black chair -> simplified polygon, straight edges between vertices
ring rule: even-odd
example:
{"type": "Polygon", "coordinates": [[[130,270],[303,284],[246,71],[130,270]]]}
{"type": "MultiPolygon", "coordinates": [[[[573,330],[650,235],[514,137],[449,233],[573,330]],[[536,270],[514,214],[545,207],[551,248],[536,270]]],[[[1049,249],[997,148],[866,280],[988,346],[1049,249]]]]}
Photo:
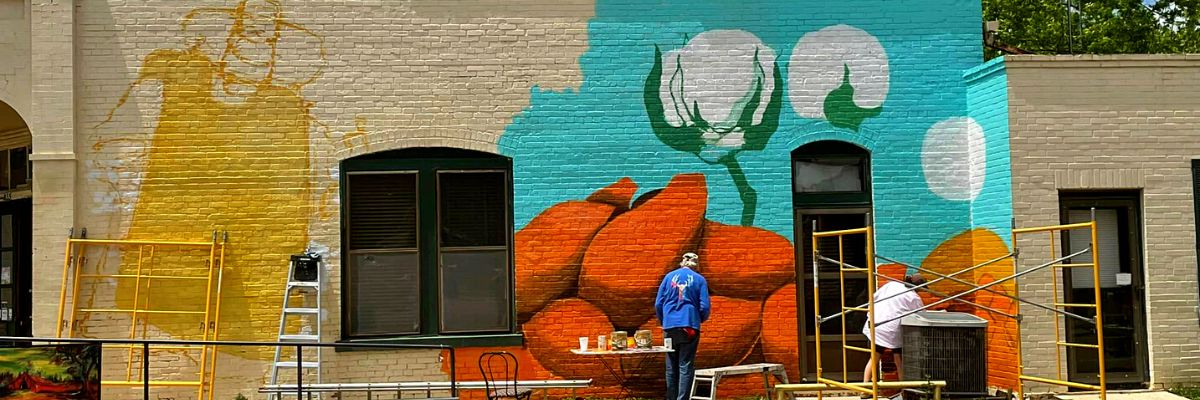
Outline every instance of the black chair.
{"type": "Polygon", "coordinates": [[[531,399],[532,389],[521,389],[517,387],[518,371],[518,363],[516,357],[508,352],[486,352],[481,355],[478,361],[480,371],[483,376],[488,400],[503,399],[526,400],[531,399]]]}

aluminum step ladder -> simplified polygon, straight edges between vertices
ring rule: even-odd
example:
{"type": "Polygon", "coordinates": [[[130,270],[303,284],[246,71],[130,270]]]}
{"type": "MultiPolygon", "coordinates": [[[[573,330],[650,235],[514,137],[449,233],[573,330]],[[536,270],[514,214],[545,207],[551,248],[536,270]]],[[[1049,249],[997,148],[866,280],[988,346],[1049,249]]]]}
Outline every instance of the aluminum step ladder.
{"type": "MultiPolygon", "coordinates": [[[[278,342],[311,343],[320,343],[322,339],[322,270],[324,265],[319,254],[307,252],[303,254],[291,256],[281,312],[278,334],[278,342]],[[298,319],[300,326],[299,331],[289,329],[289,325],[294,325],[298,319]],[[303,300],[301,305],[295,306],[291,303],[295,299],[303,300]]],[[[278,346],[275,350],[271,371],[269,385],[294,384],[296,374],[304,374],[304,383],[321,383],[321,347],[308,347],[297,358],[296,347],[278,346]],[[315,382],[310,380],[315,373],[315,382]],[[280,383],[280,378],[288,379],[280,383]]],[[[277,399],[283,396],[296,396],[295,391],[272,394],[271,398],[277,399]]],[[[319,394],[306,394],[307,398],[319,397],[319,394]]]]}

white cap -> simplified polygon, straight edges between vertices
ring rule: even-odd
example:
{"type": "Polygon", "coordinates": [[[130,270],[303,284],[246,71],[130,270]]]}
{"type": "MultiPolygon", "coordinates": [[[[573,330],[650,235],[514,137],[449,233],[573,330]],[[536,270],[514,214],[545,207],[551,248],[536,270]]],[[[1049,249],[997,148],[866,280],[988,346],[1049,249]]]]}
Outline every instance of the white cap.
{"type": "Polygon", "coordinates": [[[695,253],[689,252],[683,255],[679,266],[686,267],[693,267],[697,266],[698,257],[695,253]]]}

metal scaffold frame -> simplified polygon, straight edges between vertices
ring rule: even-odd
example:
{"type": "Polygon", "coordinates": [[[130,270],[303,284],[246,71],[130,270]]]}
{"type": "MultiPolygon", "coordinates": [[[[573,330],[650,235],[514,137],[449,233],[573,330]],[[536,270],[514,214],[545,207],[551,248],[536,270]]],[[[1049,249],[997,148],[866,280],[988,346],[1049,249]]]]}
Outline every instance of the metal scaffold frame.
{"type": "MultiPolygon", "coordinates": [[[[908,316],[951,301],[957,301],[1016,321],[1016,354],[1018,370],[1017,399],[1024,399],[1024,381],[1031,381],[1066,387],[1099,391],[1099,400],[1107,400],[1102,317],[1096,223],[1093,209],[1091,222],[1015,229],[1011,230],[1014,252],[947,274],[893,260],[875,253],[874,228],[869,225],[863,228],[828,231],[818,231],[814,220],[812,232],[812,260],[815,323],[817,381],[830,389],[843,389],[870,395],[873,400],[878,398],[880,388],[915,388],[930,386],[930,381],[882,382],[878,373],[870,375],[868,384],[850,382],[847,351],[856,351],[870,354],[871,363],[879,369],[878,355],[874,348],[876,326],[896,321],[908,316]],[[920,308],[883,321],[875,321],[875,294],[879,278],[895,281],[900,280],[878,273],[875,258],[904,266],[908,269],[930,274],[936,278],[880,300],[886,300],[911,291],[923,290],[942,298],[920,308]],[[1057,372],[1055,379],[1026,375],[1021,343],[1021,303],[1054,313],[1056,366],[1057,372]],[[1089,348],[1098,351],[1098,385],[1063,380],[1061,368],[1063,347],[1089,348]],[[1017,279],[1048,267],[1053,268],[1052,278],[1053,298],[1051,306],[1020,298],[1017,289],[1009,294],[991,287],[1010,281],[1019,286],[1017,279]],[[1060,303],[1057,272],[1064,268],[1092,268],[1094,303],[1060,303]],[[825,377],[822,356],[821,324],[841,317],[842,381],[825,377]],[[1018,235],[1049,231],[1051,260],[1021,271],[1016,245],[1018,235]],[[826,262],[839,266],[838,289],[841,307],[839,312],[826,316],[821,316],[819,262],[826,262]],[[1096,344],[1066,342],[1061,336],[1059,317],[1072,318],[1096,325],[1096,344]],[[848,345],[844,315],[853,312],[866,312],[871,344],[866,348],[848,345]],[[1013,271],[1010,275],[982,285],[956,277],[1009,258],[1013,259],[1013,271]],[[1054,233],[1087,229],[1090,234],[1089,248],[1057,257],[1054,233]],[[868,273],[867,303],[851,307],[845,306],[845,273],[868,273]],[[865,235],[866,267],[858,267],[845,262],[844,236],[865,235]],[[1014,300],[1015,313],[1009,313],[963,299],[963,297],[979,291],[984,291],[1014,300]],[[953,296],[930,289],[932,284],[946,280],[966,285],[970,288],[953,296]],[[819,250],[819,240],[836,237],[838,252],[836,259],[822,255],[819,250]],[[1073,308],[1090,308],[1095,310],[1095,317],[1090,318],[1066,310],[1073,308]],[[1073,258],[1090,253],[1092,260],[1087,264],[1070,262],[1073,258]]],[[[790,385],[800,390],[816,390],[820,399],[823,389],[799,389],[800,385],[790,385]]],[[[940,399],[940,387],[934,387],[934,397],[940,399]]]]}
{"type": "MultiPolygon", "coordinates": [[[[199,242],[143,240],[87,239],[85,229],[79,238],[69,235],[67,240],[62,275],[56,332],[56,338],[77,338],[79,325],[78,314],[101,313],[131,314],[128,340],[147,339],[151,315],[190,315],[200,317],[197,333],[201,341],[216,341],[219,337],[221,294],[227,233],[213,232],[211,242],[199,242]],[[131,309],[113,308],[83,308],[80,298],[80,287],[82,280],[132,280],[134,284],[131,309]],[[150,302],[149,292],[153,282],[163,280],[202,282],[205,300],[202,310],[185,310],[173,303],[169,309],[150,302]],[[102,271],[100,264],[96,264],[93,271],[83,271],[87,266],[87,251],[94,248],[103,249],[117,248],[126,253],[137,248],[133,274],[102,271]],[[173,274],[155,266],[156,257],[165,252],[182,256],[206,249],[208,253],[203,276],[173,274]]],[[[140,345],[107,345],[127,349],[125,380],[101,381],[102,386],[140,387],[145,385],[167,387],[197,387],[197,399],[211,399],[216,365],[216,346],[207,344],[198,346],[186,345],[163,345],[148,349],[140,345]],[[199,351],[198,372],[195,380],[152,380],[146,373],[151,351],[199,351]]]]}
{"type": "MultiPolygon", "coordinates": [[[[1099,400],[1106,400],[1106,380],[1100,274],[1098,247],[1098,235],[1094,207],[1089,222],[1019,229],[1012,229],[1012,241],[1015,247],[1019,235],[1046,232],[1049,237],[1051,258],[1056,256],[1055,233],[1059,233],[1060,238],[1072,231],[1087,230],[1090,237],[1089,248],[1054,260],[1050,265],[1054,269],[1051,274],[1052,280],[1052,305],[1057,314],[1072,317],[1095,325],[1095,344],[1069,342],[1063,339],[1063,334],[1058,316],[1054,317],[1054,338],[1056,375],[1055,379],[1026,375],[1020,340],[1017,340],[1017,357],[1019,380],[1030,381],[1073,388],[1099,391],[1099,400]],[[1094,349],[1097,353],[1098,385],[1070,381],[1062,378],[1062,350],[1065,347],[1094,349]],[[1059,292],[1058,271],[1065,268],[1092,269],[1093,303],[1068,303],[1059,301],[1059,292]],[[1094,318],[1089,318],[1065,311],[1072,308],[1094,308],[1094,318]],[[1071,259],[1084,253],[1091,253],[1091,263],[1073,263],[1071,259]]],[[[1019,397],[1024,395],[1024,384],[1019,384],[1018,389],[1019,397]]],[[[1017,323],[1017,335],[1020,339],[1021,326],[1017,323]]],[[[1015,263],[1015,268],[1019,268],[1019,263],[1015,263]]]]}
{"type": "MultiPolygon", "coordinates": [[[[819,267],[820,261],[829,261],[818,252],[820,238],[836,238],[838,246],[838,258],[834,261],[838,267],[839,275],[839,293],[845,293],[845,276],[847,272],[868,274],[868,298],[874,298],[877,282],[873,251],[874,232],[871,226],[854,229],[818,232],[814,220],[812,234],[812,247],[813,259],[812,263],[814,300],[813,305],[816,318],[815,335],[816,378],[818,382],[838,388],[871,395],[872,399],[878,399],[879,377],[876,373],[870,376],[870,387],[863,387],[852,385],[848,378],[849,371],[847,357],[849,351],[868,353],[872,364],[877,365],[878,355],[873,345],[864,348],[848,345],[847,340],[845,318],[841,319],[842,380],[829,379],[824,376],[821,351],[822,347],[821,323],[828,320],[821,317],[819,267]],[[864,235],[866,244],[867,264],[865,268],[852,266],[844,262],[844,238],[849,235],[864,235]]],[[[841,310],[836,315],[843,315],[850,312],[866,312],[868,316],[868,324],[871,343],[876,343],[874,316],[875,302],[868,302],[866,308],[858,307],[846,307],[844,296],[839,296],[841,310]]]]}

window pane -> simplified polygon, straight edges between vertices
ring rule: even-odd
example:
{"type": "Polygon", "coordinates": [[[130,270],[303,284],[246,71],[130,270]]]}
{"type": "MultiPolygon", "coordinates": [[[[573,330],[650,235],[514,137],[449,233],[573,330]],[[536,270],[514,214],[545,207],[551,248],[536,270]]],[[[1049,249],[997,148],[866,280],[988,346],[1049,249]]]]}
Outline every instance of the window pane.
{"type": "Polygon", "coordinates": [[[354,254],[350,256],[350,282],[351,335],[394,334],[415,333],[419,332],[420,309],[419,262],[418,253],[414,251],[400,252],[354,254]]]}
{"type": "Polygon", "coordinates": [[[412,173],[373,173],[348,175],[348,250],[373,249],[405,249],[417,247],[417,176],[412,173]]]}
{"type": "Polygon", "coordinates": [[[801,160],[795,161],[795,180],[794,184],[796,192],[859,192],[864,190],[862,176],[862,159],[847,159],[801,160]]]}
{"type": "Polygon", "coordinates": [[[10,180],[9,174],[10,170],[9,165],[9,150],[0,150],[0,190],[7,190],[11,188],[9,184],[10,180]]]}
{"type": "Polygon", "coordinates": [[[14,251],[5,251],[0,253],[0,284],[12,284],[13,261],[14,255],[14,251]]]}
{"type": "Polygon", "coordinates": [[[507,180],[504,172],[443,172],[438,175],[439,183],[439,202],[441,247],[500,246],[506,246],[509,231],[507,213],[507,180]]]}
{"type": "MultiPolygon", "coordinates": [[[[1118,213],[1116,209],[1108,208],[1096,208],[1097,236],[1099,251],[1100,273],[1101,288],[1111,288],[1116,287],[1116,276],[1121,270],[1120,238],[1118,213]]],[[[1088,248],[1091,242],[1091,238],[1086,229],[1073,231],[1068,234],[1070,246],[1067,254],[1077,252],[1088,248]]],[[[1091,269],[1081,268],[1071,271],[1072,289],[1094,288],[1094,279],[1091,273],[1091,269]]],[[[1068,223],[1081,223],[1091,221],[1091,209],[1070,209],[1068,215],[1068,223]]],[[[1073,258],[1070,262],[1077,263],[1091,263],[1092,256],[1090,252],[1073,258]]]]}
{"type": "Polygon", "coordinates": [[[0,320],[9,321],[13,320],[13,309],[14,305],[12,293],[12,288],[4,288],[0,290],[0,320]]]}
{"type": "Polygon", "coordinates": [[[27,148],[22,147],[20,148],[15,148],[10,150],[9,166],[11,173],[11,187],[14,188],[23,185],[27,183],[28,165],[27,148]]]}
{"type": "Polygon", "coordinates": [[[13,247],[13,232],[12,215],[4,215],[0,217],[0,247],[13,247]]]}
{"type": "Polygon", "coordinates": [[[456,251],[442,253],[441,280],[441,323],[443,332],[493,331],[503,331],[509,328],[510,307],[508,253],[507,248],[486,250],[456,251]]]}

